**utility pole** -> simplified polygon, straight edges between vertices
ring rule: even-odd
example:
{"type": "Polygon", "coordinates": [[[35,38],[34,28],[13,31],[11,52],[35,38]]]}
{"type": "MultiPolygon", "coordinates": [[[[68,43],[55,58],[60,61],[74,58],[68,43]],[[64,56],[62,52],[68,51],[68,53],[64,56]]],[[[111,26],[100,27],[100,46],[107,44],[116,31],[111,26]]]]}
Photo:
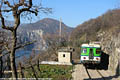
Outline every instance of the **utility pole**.
{"type": "MultiPolygon", "coordinates": [[[[118,54],[118,64],[116,74],[118,76],[120,76],[120,54],[118,54]]],[[[120,51],[119,49],[118,49],[117,50],[119,53],[120,51]]]]}
{"type": "Polygon", "coordinates": [[[62,30],[62,19],[60,17],[60,21],[59,32],[59,42],[61,42],[62,30]]]}

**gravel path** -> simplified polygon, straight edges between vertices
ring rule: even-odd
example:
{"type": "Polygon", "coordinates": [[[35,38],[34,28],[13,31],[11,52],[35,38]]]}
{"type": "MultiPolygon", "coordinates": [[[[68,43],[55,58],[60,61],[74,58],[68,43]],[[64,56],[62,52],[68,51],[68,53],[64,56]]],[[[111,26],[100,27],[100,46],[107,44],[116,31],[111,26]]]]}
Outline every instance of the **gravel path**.
{"type": "Polygon", "coordinates": [[[74,70],[72,71],[74,71],[72,75],[73,76],[73,80],[84,80],[85,78],[89,78],[89,76],[88,76],[84,66],[80,64],[78,64],[74,66],[74,70]]]}

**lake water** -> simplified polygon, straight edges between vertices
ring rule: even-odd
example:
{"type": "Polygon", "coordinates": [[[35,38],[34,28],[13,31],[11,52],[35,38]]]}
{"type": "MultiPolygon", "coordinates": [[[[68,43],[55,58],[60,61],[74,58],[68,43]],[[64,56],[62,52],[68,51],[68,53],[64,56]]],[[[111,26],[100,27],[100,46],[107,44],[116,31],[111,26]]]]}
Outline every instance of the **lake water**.
{"type": "MultiPolygon", "coordinates": [[[[29,55],[34,51],[30,50],[17,50],[16,53],[16,58],[20,58],[24,56],[27,57],[31,56],[29,55]]],[[[35,54],[39,54],[40,52],[40,50],[34,50],[35,54]]]]}

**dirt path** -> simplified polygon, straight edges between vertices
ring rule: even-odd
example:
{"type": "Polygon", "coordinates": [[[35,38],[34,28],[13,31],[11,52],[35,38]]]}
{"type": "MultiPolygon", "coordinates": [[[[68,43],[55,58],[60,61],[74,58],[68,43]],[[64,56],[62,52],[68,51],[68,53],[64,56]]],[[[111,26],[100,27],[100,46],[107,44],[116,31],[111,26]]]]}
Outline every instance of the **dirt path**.
{"type": "Polygon", "coordinates": [[[120,80],[120,76],[118,79],[118,77],[116,78],[115,74],[114,74],[110,71],[101,70],[87,69],[81,64],[78,64],[74,66],[74,69],[72,75],[73,76],[73,80],[120,80]]]}
{"type": "Polygon", "coordinates": [[[74,70],[72,71],[74,71],[72,75],[73,76],[73,80],[84,80],[85,78],[89,78],[89,76],[88,76],[84,66],[80,64],[78,64],[74,66],[74,70]]]}

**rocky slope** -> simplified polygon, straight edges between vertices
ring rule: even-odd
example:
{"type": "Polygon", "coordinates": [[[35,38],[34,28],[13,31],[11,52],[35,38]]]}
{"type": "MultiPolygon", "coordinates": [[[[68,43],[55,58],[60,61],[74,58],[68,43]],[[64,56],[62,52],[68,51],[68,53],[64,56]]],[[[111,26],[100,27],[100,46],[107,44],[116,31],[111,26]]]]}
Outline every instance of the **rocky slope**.
{"type": "Polygon", "coordinates": [[[78,25],[76,29],[74,29],[71,35],[71,39],[73,42],[74,43],[92,41],[100,41],[101,43],[102,48],[103,52],[104,52],[109,55],[109,64],[108,69],[113,70],[113,71],[118,73],[119,69],[118,66],[119,66],[118,62],[120,62],[120,10],[118,9],[116,10],[111,10],[107,12],[101,16],[97,17],[96,19],[92,19],[80,25],[78,25]]]}
{"type": "MultiPolygon", "coordinates": [[[[56,20],[50,18],[47,18],[43,19],[34,23],[28,24],[23,24],[19,27],[18,31],[18,35],[20,42],[25,42],[34,40],[38,41],[36,43],[32,45],[27,47],[27,49],[29,48],[30,50],[34,48],[35,49],[43,50],[47,48],[46,43],[45,39],[44,41],[44,36],[47,34],[52,34],[50,35],[54,34],[58,34],[59,32],[59,26],[60,22],[56,20]]],[[[66,34],[67,35],[71,32],[73,28],[69,27],[63,23],[62,24],[62,34],[66,34]]]]}
{"type": "MultiPolygon", "coordinates": [[[[51,36],[56,34],[57,36],[59,33],[59,28],[60,22],[57,20],[50,18],[45,18],[43,19],[38,21],[34,23],[26,24],[21,24],[19,27],[17,33],[18,31],[17,36],[19,39],[18,39],[20,43],[24,43],[30,41],[35,41],[33,40],[37,41],[37,42],[33,44],[26,47],[25,49],[30,50],[34,49],[37,50],[45,50],[47,47],[46,42],[44,38],[45,35],[46,37],[46,34],[50,34],[51,36]]],[[[70,27],[66,25],[62,22],[61,27],[62,25],[62,35],[69,35],[73,29],[73,28],[70,27]]],[[[6,25],[13,26],[14,22],[12,21],[7,21],[6,19],[5,23],[6,25]]],[[[1,27],[1,23],[0,21],[0,25],[1,27]]],[[[1,28],[0,26],[0,30],[2,30],[1,28]]],[[[7,30],[6,32],[8,32],[7,30]]]]}
{"type": "Polygon", "coordinates": [[[112,30],[109,30],[105,32],[101,35],[99,36],[101,43],[102,49],[105,53],[109,54],[109,64],[108,69],[112,70],[113,71],[117,73],[115,74],[120,74],[120,27],[114,27],[116,28],[112,28],[112,30]]]}

